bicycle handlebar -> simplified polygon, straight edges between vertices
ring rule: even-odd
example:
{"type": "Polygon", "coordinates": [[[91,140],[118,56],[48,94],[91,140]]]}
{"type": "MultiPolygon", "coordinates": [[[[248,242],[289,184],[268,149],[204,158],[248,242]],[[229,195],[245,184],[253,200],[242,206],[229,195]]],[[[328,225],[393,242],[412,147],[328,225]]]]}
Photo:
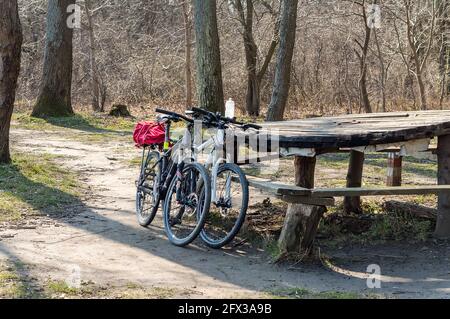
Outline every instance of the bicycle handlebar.
{"type": "Polygon", "coordinates": [[[171,111],[164,110],[164,109],[157,108],[156,107],[155,112],[172,116],[172,117],[176,117],[182,119],[187,122],[192,123],[194,123],[194,120],[187,117],[181,114],[176,113],[171,111]]]}
{"type": "Polygon", "coordinates": [[[205,115],[211,115],[215,116],[215,114],[211,112],[205,110],[201,108],[196,107],[192,107],[192,111],[199,113],[201,113],[205,115]]]}
{"type": "Polygon", "coordinates": [[[221,115],[217,113],[218,114],[196,107],[192,107],[192,111],[203,114],[204,115],[213,117],[216,121],[223,121],[227,123],[230,123],[242,126],[245,128],[243,129],[249,128],[253,128],[258,130],[262,128],[262,127],[256,124],[239,122],[234,118],[228,118],[221,115]]]}

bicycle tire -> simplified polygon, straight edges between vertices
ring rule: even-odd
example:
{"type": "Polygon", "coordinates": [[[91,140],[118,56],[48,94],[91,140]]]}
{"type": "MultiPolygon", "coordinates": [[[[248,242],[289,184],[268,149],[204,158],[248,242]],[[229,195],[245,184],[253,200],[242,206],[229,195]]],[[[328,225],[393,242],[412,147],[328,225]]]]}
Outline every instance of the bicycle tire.
{"type": "Polygon", "coordinates": [[[159,152],[151,151],[148,154],[145,160],[141,166],[141,170],[136,191],[136,214],[138,222],[141,226],[145,227],[152,223],[158,210],[160,202],[159,184],[161,180],[161,170],[162,166],[159,152]],[[143,214],[144,210],[144,207],[147,195],[151,202],[152,206],[148,210],[148,214],[143,214]],[[154,177],[152,185],[143,185],[146,183],[149,176],[154,177]],[[154,172],[147,172],[150,162],[154,163],[152,168],[154,172]],[[157,186],[154,184],[156,179],[157,186]],[[146,194],[147,190],[150,194],[146,194]]]}
{"type": "MultiPolygon", "coordinates": [[[[229,232],[227,231],[225,236],[215,239],[212,238],[211,233],[205,226],[200,233],[200,237],[205,243],[209,247],[214,249],[218,249],[230,243],[235,237],[239,232],[245,220],[248,207],[249,195],[249,191],[248,182],[245,174],[239,166],[235,164],[231,163],[226,163],[220,165],[217,172],[218,177],[222,173],[229,171],[233,173],[238,177],[241,188],[242,196],[241,206],[239,210],[239,213],[235,221],[233,226],[229,232]]],[[[214,216],[209,216],[211,220],[214,216]]],[[[211,205],[215,205],[213,202],[211,205]]]]}
{"type": "MultiPolygon", "coordinates": [[[[195,193],[197,193],[197,205],[196,212],[191,215],[195,216],[196,221],[195,225],[188,235],[183,237],[177,236],[172,228],[173,227],[171,218],[172,196],[176,196],[175,187],[178,180],[177,176],[173,178],[168,189],[164,203],[164,225],[167,237],[172,244],[182,247],[188,245],[197,238],[203,227],[209,210],[211,199],[211,184],[209,175],[206,169],[198,163],[192,163],[184,165],[183,174],[189,171],[197,172],[200,179],[205,186],[200,189],[196,188],[195,193]]],[[[181,215],[185,214],[186,204],[183,208],[181,215]]],[[[184,196],[187,194],[181,194],[184,196]]]]}

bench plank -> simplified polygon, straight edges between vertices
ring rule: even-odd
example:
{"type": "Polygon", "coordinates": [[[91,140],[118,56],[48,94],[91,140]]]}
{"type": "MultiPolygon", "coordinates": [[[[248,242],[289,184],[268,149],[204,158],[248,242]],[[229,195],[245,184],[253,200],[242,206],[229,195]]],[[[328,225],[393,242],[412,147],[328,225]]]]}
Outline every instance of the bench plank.
{"type": "Polygon", "coordinates": [[[265,179],[252,176],[246,176],[250,187],[251,186],[263,190],[276,195],[280,195],[303,196],[309,196],[312,192],[308,189],[292,185],[289,185],[281,183],[273,182],[269,179],[265,179]]]}
{"type": "Polygon", "coordinates": [[[319,188],[310,190],[312,197],[330,197],[353,196],[366,196],[389,195],[411,195],[434,194],[438,194],[444,192],[450,192],[450,185],[425,185],[420,186],[411,186],[389,187],[389,186],[369,188],[365,187],[345,188],[319,188]]]}

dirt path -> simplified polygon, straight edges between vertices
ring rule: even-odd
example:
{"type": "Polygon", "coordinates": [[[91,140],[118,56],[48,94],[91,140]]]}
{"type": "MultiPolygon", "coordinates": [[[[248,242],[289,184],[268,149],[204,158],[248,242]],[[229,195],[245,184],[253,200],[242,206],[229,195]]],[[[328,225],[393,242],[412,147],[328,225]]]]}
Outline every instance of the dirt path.
{"type": "Polygon", "coordinates": [[[42,152],[63,155],[61,165],[80,174],[82,180],[90,189],[90,194],[65,213],[71,213],[62,218],[45,217],[38,220],[35,229],[20,229],[0,228],[0,234],[11,234],[0,239],[0,259],[7,259],[29,265],[27,272],[40,280],[65,280],[78,268],[81,272],[81,279],[101,285],[125,285],[136,284],[149,288],[160,287],[176,289],[178,295],[192,297],[221,298],[258,297],[269,291],[299,287],[315,291],[345,291],[403,297],[450,297],[450,245],[429,243],[412,247],[405,245],[391,245],[372,247],[345,247],[329,253],[334,256],[337,267],[333,270],[318,266],[297,266],[293,269],[268,263],[267,254],[257,249],[248,248],[213,251],[196,242],[185,249],[172,246],[164,236],[160,215],[149,230],[138,226],[134,214],[134,183],[136,172],[127,162],[140,154],[129,142],[98,144],[67,139],[63,133],[39,132],[14,129],[12,133],[15,147],[24,151],[42,152]],[[383,276],[382,289],[368,289],[366,284],[367,266],[374,263],[380,264],[383,276]]]}

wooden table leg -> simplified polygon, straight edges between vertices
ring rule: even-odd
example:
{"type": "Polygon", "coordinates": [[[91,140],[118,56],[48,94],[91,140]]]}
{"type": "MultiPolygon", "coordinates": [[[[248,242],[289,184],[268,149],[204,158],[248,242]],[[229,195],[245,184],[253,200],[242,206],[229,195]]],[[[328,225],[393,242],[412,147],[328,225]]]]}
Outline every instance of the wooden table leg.
{"type": "MultiPolygon", "coordinates": [[[[364,153],[352,150],[350,153],[350,157],[348,171],[346,180],[347,180],[346,187],[361,187],[362,183],[363,167],[365,157],[364,153]]],[[[344,210],[347,214],[351,213],[362,214],[361,199],[358,195],[353,197],[344,197],[344,210]]]]}
{"type": "Polygon", "coordinates": [[[389,153],[388,154],[387,177],[386,184],[388,186],[401,186],[402,180],[402,158],[404,158],[397,153],[393,152],[389,153]]]}
{"type": "MultiPolygon", "coordinates": [[[[325,206],[319,206],[303,204],[289,204],[283,228],[279,240],[279,247],[282,252],[293,253],[310,252],[315,238],[321,217],[326,210],[325,206]]],[[[306,157],[296,156],[294,161],[295,167],[295,182],[298,187],[314,188],[314,177],[316,157],[306,157]]]]}
{"type": "MultiPolygon", "coordinates": [[[[438,139],[437,155],[438,159],[438,185],[446,184],[446,185],[450,184],[450,135],[443,136],[439,136],[438,139]]],[[[435,232],[435,236],[439,238],[450,238],[450,192],[443,192],[438,195],[438,211],[436,227],[435,232]]]]}

